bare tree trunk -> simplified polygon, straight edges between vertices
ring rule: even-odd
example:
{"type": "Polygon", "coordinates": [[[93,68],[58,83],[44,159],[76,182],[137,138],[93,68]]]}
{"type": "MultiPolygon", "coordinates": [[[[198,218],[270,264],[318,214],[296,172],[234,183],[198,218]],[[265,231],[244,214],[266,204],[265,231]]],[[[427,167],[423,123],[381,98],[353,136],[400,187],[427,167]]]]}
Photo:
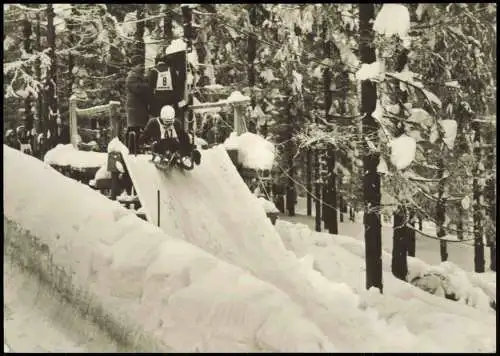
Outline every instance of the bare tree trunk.
{"type": "MultiPolygon", "coordinates": [[[[32,33],[32,28],[31,23],[26,15],[23,22],[23,29],[24,41],[23,41],[25,53],[32,54],[32,43],[31,39],[32,33]]],[[[28,135],[33,127],[32,97],[31,92],[28,97],[26,97],[24,101],[25,115],[25,127],[28,133],[28,135]]],[[[31,74],[31,68],[26,67],[27,74],[31,74]]]]}
{"type": "MultiPolygon", "coordinates": [[[[496,186],[495,184],[496,180],[494,176],[495,169],[494,168],[494,157],[492,152],[486,156],[486,162],[485,167],[487,172],[491,174],[487,180],[484,189],[484,195],[486,199],[488,208],[487,209],[487,216],[489,220],[489,228],[486,233],[488,237],[488,243],[490,250],[490,270],[497,272],[496,271],[496,227],[494,223],[496,220],[496,206],[497,202],[496,197],[496,186]]],[[[490,142],[494,139],[489,137],[488,142],[490,142]]]]}
{"type": "Polygon", "coordinates": [[[457,233],[457,237],[459,240],[463,240],[464,238],[464,228],[463,224],[464,214],[464,210],[460,205],[458,208],[457,233]]]}
{"type": "MultiPolygon", "coordinates": [[[[438,161],[438,177],[440,180],[438,184],[438,197],[436,211],[437,235],[438,238],[443,238],[447,235],[444,227],[445,217],[445,198],[443,197],[444,193],[444,186],[445,182],[442,178],[444,177],[444,160],[441,156],[438,161]]],[[[440,244],[440,254],[442,262],[447,261],[448,257],[447,246],[447,242],[441,239],[440,244]]]]}
{"type": "MultiPolygon", "coordinates": [[[[248,35],[247,60],[247,68],[248,84],[251,91],[251,109],[253,110],[256,105],[256,101],[254,93],[254,88],[256,83],[256,79],[255,62],[257,51],[257,36],[253,31],[248,35]]],[[[256,4],[247,4],[249,16],[250,23],[253,28],[257,25],[257,18],[256,7],[260,5],[256,4]]],[[[250,120],[247,126],[249,132],[256,133],[256,123],[250,120]]]]}
{"type": "Polygon", "coordinates": [[[145,17],[146,4],[138,4],[136,12],[137,16],[136,30],[134,38],[135,40],[135,51],[134,56],[138,56],[137,63],[145,63],[145,45],[144,41],[145,25],[145,21],[142,21],[145,17]]]}
{"type": "MultiPolygon", "coordinates": [[[[187,109],[193,104],[193,97],[192,90],[190,90],[189,85],[190,85],[187,81],[187,77],[189,69],[189,62],[187,59],[187,54],[193,50],[193,40],[194,36],[193,29],[193,16],[192,9],[189,5],[184,4],[182,7],[183,20],[184,24],[183,31],[184,38],[187,47],[185,61],[186,59],[186,81],[184,97],[188,98],[187,99],[187,105],[185,109],[183,117],[185,121],[182,126],[186,128],[186,120],[187,122],[187,127],[190,132],[194,131],[194,114],[193,110],[187,109]]],[[[194,138],[194,132],[193,135],[194,138]]]]}
{"type": "MultiPolygon", "coordinates": [[[[36,110],[35,110],[37,117],[38,122],[38,126],[37,131],[40,133],[44,132],[44,125],[43,120],[44,122],[43,103],[44,91],[42,88],[42,92],[38,93],[38,97],[36,103],[36,110]]],[[[39,53],[41,50],[41,39],[40,18],[40,14],[38,11],[36,15],[35,40],[35,50],[39,53]]],[[[36,80],[42,83],[41,70],[41,62],[38,56],[35,62],[35,74],[36,80]]]]}
{"type": "Polygon", "coordinates": [[[399,279],[405,280],[408,272],[407,257],[407,239],[408,229],[406,226],[408,214],[405,206],[399,206],[394,213],[393,232],[393,246],[391,270],[394,276],[399,279]]]}
{"type": "MultiPolygon", "coordinates": [[[[75,80],[75,76],[73,72],[75,67],[76,63],[75,57],[71,51],[68,54],[68,78],[67,76],[68,85],[67,83],[68,88],[67,97],[68,101],[73,93],[73,87],[75,80]]],[[[70,16],[66,21],[69,34],[69,38],[70,46],[75,45],[75,37],[74,33],[76,29],[76,25],[74,21],[73,22],[70,16]]],[[[71,15],[76,15],[75,14],[75,10],[73,6],[71,10],[71,15]]],[[[68,102],[68,108],[70,106],[68,102]]]]}
{"type": "MultiPolygon", "coordinates": [[[[324,191],[324,216],[325,228],[332,234],[338,234],[337,208],[336,179],[335,169],[336,161],[335,146],[328,144],[326,152],[326,173],[324,191]]],[[[323,76],[323,88],[325,99],[325,117],[328,122],[332,118],[329,114],[333,101],[332,93],[330,89],[333,78],[333,74],[330,68],[326,66],[323,76]]],[[[323,52],[324,58],[330,59],[332,55],[332,42],[328,40],[327,33],[328,29],[325,21],[323,28],[323,52]]]]}
{"type": "MultiPolygon", "coordinates": [[[[379,163],[379,153],[366,151],[363,158],[363,168],[364,174],[363,178],[364,200],[365,253],[366,265],[366,288],[376,287],[382,292],[383,290],[382,273],[382,259],[381,226],[379,211],[381,195],[380,190],[380,177],[376,170],[379,163]]],[[[359,6],[360,37],[364,40],[360,41],[359,47],[361,62],[370,64],[376,61],[376,57],[374,45],[374,35],[372,23],[375,18],[375,9],[373,3],[361,3],[359,6]]],[[[374,137],[375,141],[378,134],[378,125],[372,115],[376,107],[377,95],[377,91],[376,84],[368,80],[361,82],[361,110],[364,115],[362,122],[362,134],[366,137],[374,137]]],[[[378,147],[378,142],[374,142],[375,146],[378,147]]]]}
{"type": "Polygon", "coordinates": [[[322,209],[321,211],[322,203],[322,193],[321,172],[322,170],[320,158],[320,152],[318,148],[315,148],[314,157],[314,167],[315,177],[314,175],[315,183],[315,231],[320,232],[322,231],[322,209]]]}
{"type": "Polygon", "coordinates": [[[164,4],[164,6],[163,11],[165,15],[163,19],[163,34],[166,40],[170,43],[173,39],[173,18],[170,6],[172,6],[169,4],[164,4]]]}
{"type": "Polygon", "coordinates": [[[344,209],[345,203],[343,199],[342,195],[339,195],[339,214],[339,222],[344,222],[344,209]]]}
{"type": "Polygon", "coordinates": [[[307,191],[306,194],[307,212],[307,216],[311,216],[312,214],[312,198],[311,194],[312,190],[312,162],[313,154],[312,150],[309,148],[307,149],[306,164],[306,187],[307,191]]]}
{"type": "Polygon", "coordinates": [[[481,170],[482,160],[482,153],[481,142],[480,127],[478,122],[473,122],[474,138],[474,156],[476,164],[475,172],[473,178],[473,210],[474,232],[474,269],[476,273],[481,273],[485,272],[485,262],[483,237],[484,233],[483,220],[483,207],[482,209],[483,188],[480,180],[484,173],[482,168],[481,170]]]}
{"type": "Polygon", "coordinates": [[[411,208],[409,215],[410,224],[412,227],[412,229],[408,229],[408,256],[415,257],[416,255],[416,243],[415,222],[415,217],[416,219],[415,211],[411,208]]]}
{"type": "Polygon", "coordinates": [[[47,128],[50,134],[49,147],[54,147],[57,137],[56,133],[57,129],[57,118],[58,116],[56,82],[57,84],[56,39],[54,21],[55,15],[52,3],[47,5],[47,39],[50,50],[50,56],[51,62],[48,73],[46,86],[47,90],[48,118],[48,126],[47,128]]]}

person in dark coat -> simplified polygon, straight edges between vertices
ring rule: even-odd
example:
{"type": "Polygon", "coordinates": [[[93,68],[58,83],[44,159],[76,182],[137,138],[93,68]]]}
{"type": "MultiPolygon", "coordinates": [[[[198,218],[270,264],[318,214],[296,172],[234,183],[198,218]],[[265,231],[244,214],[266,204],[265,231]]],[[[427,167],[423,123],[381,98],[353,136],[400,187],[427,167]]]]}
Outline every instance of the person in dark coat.
{"type": "Polygon", "coordinates": [[[55,138],[56,144],[66,144],[70,143],[70,134],[69,125],[65,123],[62,122],[60,118],[57,118],[56,122],[57,126],[56,127],[55,138]]]}
{"type": "Polygon", "coordinates": [[[17,150],[20,149],[20,145],[17,139],[15,131],[11,129],[10,129],[6,131],[4,142],[6,145],[12,148],[17,150]]]}
{"type": "Polygon", "coordinates": [[[31,132],[25,129],[24,125],[22,125],[16,128],[16,134],[20,149],[21,152],[31,155],[33,152],[31,145],[31,132]]]}
{"type": "MultiPolygon", "coordinates": [[[[135,132],[136,138],[139,137],[148,120],[148,115],[151,92],[149,85],[144,75],[144,63],[140,63],[135,65],[128,75],[126,80],[127,96],[127,131],[126,135],[128,143],[129,132],[135,132]]],[[[128,150],[132,151],[130,146],[128,150]]],[[[137,58],[135,61],[137,64],[137,58]]]]}
{"type": "MultiPolygon", "coordinates": [[[[150,70],[147,78],[151,92],[151,98],[149,111],[150,117],[159,117],[162,106],[169,105],[175,108],[177,103],[176,96],[174,92],[174,82],[175,72],[167,62],[165,55],[158,55],[155,61],[155,67],[150,70]]],[[[178,112],[176,112],[176,113],[178,117],[178,112]]]]}
{"type": "Polygon", "coordinates": [[[160,116],[156,118],[151,118],[148,122],[141,136],[140,140],[141,144],[152,144],[153,160],[158,156],[163,157],[166,152],[174,153],[178,152],[181,157],[192,157],[195,164],[199,164],[201,159],[201,154],[191,142],[190,137],[182,127],[181,123],[175,119],[175,111],[172,106],[166,105],[161,109],[160,116]]]}

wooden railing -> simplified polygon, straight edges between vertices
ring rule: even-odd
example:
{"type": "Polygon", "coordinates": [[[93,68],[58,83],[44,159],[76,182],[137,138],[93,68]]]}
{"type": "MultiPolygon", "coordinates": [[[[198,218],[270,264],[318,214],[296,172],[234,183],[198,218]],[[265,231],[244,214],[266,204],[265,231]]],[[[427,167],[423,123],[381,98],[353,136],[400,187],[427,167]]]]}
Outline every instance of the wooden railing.
{"type": "Polygon", "coordinates": [[[244,107],[250,100],[251,99],[234,103],[228,103],[223,101],[219,102],[215,102],[203,103],[195,104],[190,107],[195,112],[198,110],[213,108],[221,107],[223,106],[230,105],[233,107],[234,121],[234,131],[239,135],[247,131],[242,111],[244,107]]]}
{"type": "Polygon", "coordinates": [[[108,115],[108,125],[111,130],[111,135],[110,139],[119,136],[121,127],[118,112],[119,107],[121,104],[117,101],[110,101],[108,104],[96,106],[84,109],[77,108],[77,101],[82,101],[75,96],[70,96],[69,119],[70,117],[69,123],[71,144],[76,148],[77,144],[76,138],[78,134],[78,120],[83,119],[89,120],[89,119],[98,115],[108,115]]]}

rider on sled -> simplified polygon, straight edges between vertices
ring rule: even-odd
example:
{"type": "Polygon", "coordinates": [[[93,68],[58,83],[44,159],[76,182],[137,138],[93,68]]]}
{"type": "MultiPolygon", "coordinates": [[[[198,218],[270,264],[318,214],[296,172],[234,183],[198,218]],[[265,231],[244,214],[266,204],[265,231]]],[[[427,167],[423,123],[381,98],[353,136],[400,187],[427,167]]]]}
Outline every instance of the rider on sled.
{"type": "Polygon", "coordinates": [[[161,107],[160,116],[149,120],[144,129],[141,139],[144,144],[151,144],[153,158],[153,162],[158,155],[160,158],[160,162],[164,162],[166,157],[170,157],[170,164],[175,159],[179,157],[183,165],[187,166],[191,163],[200,164],[201,156],[195,145],[191,143],[190,138],[179,121],[175,119],[175,111],[173,107],[169,105],[161,107]]]}

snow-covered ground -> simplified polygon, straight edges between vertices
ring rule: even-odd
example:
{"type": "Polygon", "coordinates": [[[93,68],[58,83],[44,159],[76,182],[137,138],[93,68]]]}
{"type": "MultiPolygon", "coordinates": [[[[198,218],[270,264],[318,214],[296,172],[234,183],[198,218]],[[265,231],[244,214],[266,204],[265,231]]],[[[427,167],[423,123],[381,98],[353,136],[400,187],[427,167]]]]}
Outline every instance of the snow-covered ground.
{"type": "Polygon", "coordinates": [[[303,227],[280,221],[275,229],[266,217],[264,208],[241,180],[222,146],[205,151],[201,166],[183,176],[176,171],[165,181],[173,183],[170,196],[164,198],[163,207],[171,212],[171,220],[162,225],[162,230],[139,219],[131,212],[81,184],[63,176],[37,160],[4,146],[4,224],[16,238],[5,244],[20,243],[22,235],[35,235],[48,246],[54,262],[72,272],[74,285],[91,293],[87,304],[100,303],[115,321],[119,320],[131,330],[138,349],[153,348],[168,351],[334,351],[361,352],[496,352],[495,314],[478,299],[475,307],[428,294],[385,273],[384,295],[364,290],[364,247],[356,238],[315,233],[303,227]],[[137,334],[151,336],[151,341],[145,344],[137,334]]]}
{"type": "MultiPolygon", "coordinates": [[[[470,272],[474,271],[474,248],[471,242],[447,242],[449,260],[463,269],[470,272]]],[[[440,255],[440,244],[438,240],[432,239],[416,233],[416,256],[429,264],[436,265],[441,262],[440,255]]],[[[350,222],[348,219],[348,214],[344,214],[344,222],[339,223],[339,234],[352,237],[360,241],[364,241],[364,228],[362,224],[362,214],[356,214],[356,222],[350,222]]],[[[296,216],[292,217],[286,216],[280,216],[280,219],[295,223],[300,223],[306,225],[313,230],[315,226],[314,215],[314,204],[313,206],[312,217],[306,216],[306,199],[302,197],[298,197],[298,202],[296,206],[296,216]]],[[[392,238],[393,234],[392,224],[385,222],[382,226],[382,246],[384,251],[391,253],[393,242],[392,238]]],[[[429,223],[424,221],[423,232],[432,236],[436,234],[435,228],[429,223]]],[[[490,264],[489,249],[485,247],[486,270],[490,264]]],[[[453,239],[453,237],[447,237],[447,239],[453,239]]]]}
{"type": "MultiPolygon", "coordinates": [[[[395,278],[390,272],[391,264],[391,256],[387,253],[383,252],[384,284],[384,295],[372,290],[364,291],[364,245],[351,237],[314,232],[303,224],[294,224],[284,221],[278,221],[277,228],[286,246],[311,268],[321,273],[332,281],[346,284],[357,293],[362,307],[370,307],[376,310],[378,317],[392,323],[398,323],[423,341],[441,342],[441,349],[450,352],[459,352],[466,350],[484,351],[494,342],[496,326],[495,321],[495,311],[490,308],[488,294],[496,300],[496,282],[491,275],[467,275],[463,272],[460,280],[453,278],[452,272],[460,272],[458,268],[444,265],[440,270],[448,273],[455,283],[454,290],[464,298],[460,301],[454,302],[427,293],[395,278]],[[470,299],[469,303],[472,307],[466,305],[465,297],[470,299]],[[449,337],[452,333],[462,337],[449,337]]],[[[409,263],[410,275],[416,275],[425,270],[438,269],[415,259],[410,259],[409,263]]]]}
{"type": "Polygon", "coordinates": [[[4,337],[10,352],[22,353],[43,352],[122,352],[111,339],[90,321],[82,317],[77,309],[55,293],[53,289],[42,283],[37,277],[23,270],[8,258],[4,258],[4,337]]]}

